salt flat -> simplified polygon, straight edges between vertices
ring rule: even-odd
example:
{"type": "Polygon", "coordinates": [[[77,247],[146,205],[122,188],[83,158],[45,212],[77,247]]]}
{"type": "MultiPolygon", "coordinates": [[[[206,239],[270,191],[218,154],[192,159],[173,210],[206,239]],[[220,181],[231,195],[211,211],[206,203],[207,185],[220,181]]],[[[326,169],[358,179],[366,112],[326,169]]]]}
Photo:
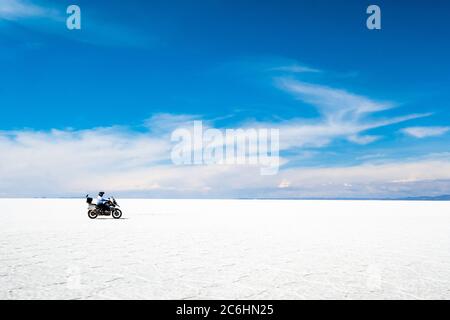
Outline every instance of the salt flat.
{"type": "Polygon", "coordinates": [[[124,219],[114,220],[109,218],[87,219],[85,200],[18,199],[14,200],[2,199],[0,205],[0,299],[317,299],[450,299],[450,202],[354,201],[188,200],[118,200],[124,211],[124,219]]]}

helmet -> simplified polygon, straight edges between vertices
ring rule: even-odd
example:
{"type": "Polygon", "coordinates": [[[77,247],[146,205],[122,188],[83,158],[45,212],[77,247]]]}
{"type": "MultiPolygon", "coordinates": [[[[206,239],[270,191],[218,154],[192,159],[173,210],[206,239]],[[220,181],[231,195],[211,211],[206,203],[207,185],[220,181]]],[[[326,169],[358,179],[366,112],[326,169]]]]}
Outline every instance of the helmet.
{"type": "Polygon", "coordinates": [[[101,197],[106,193],[102,191],[103,192],[99,192],[99,196],[101,197]]]}

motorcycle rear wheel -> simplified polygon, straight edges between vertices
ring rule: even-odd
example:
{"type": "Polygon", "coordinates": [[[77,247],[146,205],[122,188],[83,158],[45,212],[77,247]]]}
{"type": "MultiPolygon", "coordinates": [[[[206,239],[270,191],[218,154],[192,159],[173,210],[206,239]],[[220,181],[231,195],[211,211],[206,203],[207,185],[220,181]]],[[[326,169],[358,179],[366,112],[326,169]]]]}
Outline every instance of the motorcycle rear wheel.
{"type": "Polygon", "coordinates": [[[114,209],[114,211],[112,213],[112,217],[115,219],[120,219],[122,215],[122,211],[119,209],[114,209]]]}
{"type": "Polygon", "coordinates": [[[94,210],[89,210],[88,213],[88,217],[91,219],[96,219],[98,217],[98,213],[94,210]]]}

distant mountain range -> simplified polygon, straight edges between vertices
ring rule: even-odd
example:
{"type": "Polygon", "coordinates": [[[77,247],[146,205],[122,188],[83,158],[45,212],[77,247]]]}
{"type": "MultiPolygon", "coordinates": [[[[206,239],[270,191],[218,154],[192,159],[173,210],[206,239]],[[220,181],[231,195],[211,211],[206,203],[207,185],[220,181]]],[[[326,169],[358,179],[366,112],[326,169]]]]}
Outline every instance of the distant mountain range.
{"type": "Polygon", "coordinates": [[[410,197],[398,199],[399,200],[408,200],[415,201],[413,200],[428,201],[450,201],[450,195],[440,195],[438,196],[426,196],[410,197]]]}
{"type": "Polygon", "coordinates": [[[243,200],[247,199],[250,200],[254,199],[255,200],[351,200],[356,201],[361,200],[368,200],[391,201],[450,201],[450,195],[439,195],[437,196],[418,196],[410,197],[388,198],[369,198],[371,197],[363,198],[354,198],[324,197],[314,197],[316,198],[308,197],[300,197],[278,198],[238,198],[243,200]]]}

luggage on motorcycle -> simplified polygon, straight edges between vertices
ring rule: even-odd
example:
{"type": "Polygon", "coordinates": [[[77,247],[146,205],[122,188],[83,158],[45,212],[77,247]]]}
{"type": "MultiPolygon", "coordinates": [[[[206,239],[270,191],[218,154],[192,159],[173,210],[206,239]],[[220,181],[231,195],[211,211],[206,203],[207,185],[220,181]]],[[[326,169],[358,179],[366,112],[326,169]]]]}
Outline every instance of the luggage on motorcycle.
{"type": "Polygon", "coordinates": [[[86,201],[88,204],[92,204],[93,200],[93,198],[89,197],[88,196],[86,201]]]}

